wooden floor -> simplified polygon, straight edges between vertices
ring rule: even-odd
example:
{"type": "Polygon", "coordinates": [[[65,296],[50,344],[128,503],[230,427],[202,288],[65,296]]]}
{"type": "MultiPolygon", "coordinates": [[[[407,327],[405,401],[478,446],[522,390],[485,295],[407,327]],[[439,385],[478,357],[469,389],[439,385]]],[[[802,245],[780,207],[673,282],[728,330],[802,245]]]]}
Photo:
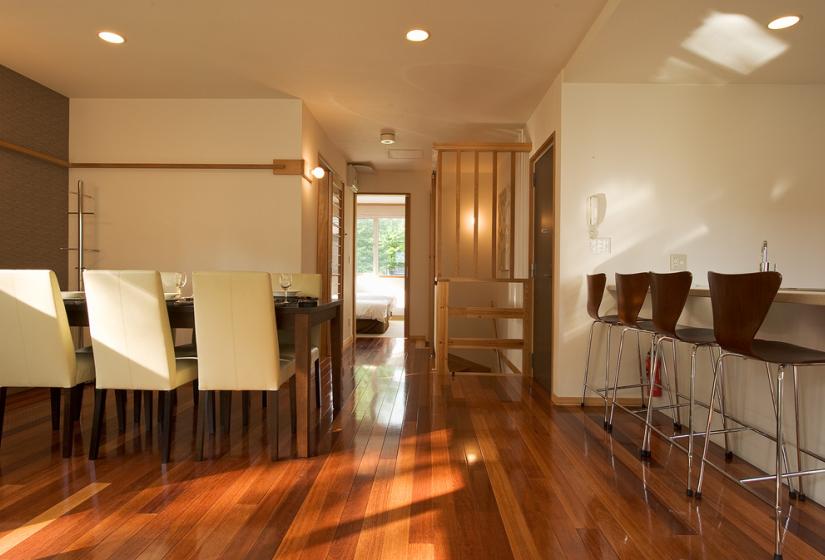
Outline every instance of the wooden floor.
{"type": "MultiPolygon", "coordinates": [[[[684,456],[656,439],[650,464],[638,461],[639,426],[626,414],[619,415],[612,436],[602,431],[600,410],[551,407],[547,393],[515,378],[484,376],[437,377],[429,374],[427,354],[397,339],[358,339],[354,354],[345,359],[344,410],[332,423],[327,412],[318,426],[322,455],[306,460],[285,459],[289,451],[288,391],[281,392],[282,461],[272,464],[266,451],[266,425],[259,400],[254,398],[251,426],[243,432],[237,396],[231,433],[208,444],[209,461],[193,461],[194,416],[190,390],[179,391],[172,463],[160,466],[157,437],[132,424],[119,436],[112,405],[99,461],[87,461],[92,394],[87,392],[73,459],[61,460],[59,437],[51,432],[47,392],[40,390],[10,395],[0,457],[0,557],[5,558],[336,558],[594,558],[663,559],[674,558],[751,559],[772,557],[772,508],[712,472],[700,503],[685,496],[683,482],[684,456]]],[[[825,511],[808,501],[795,507],[786,540],[786,559],[825,558],[825,511]]],[[[324,410],[330,407],[326,380],[324,410]]],[[[737,462],[731,469],[750,470],[737,462]]]]}

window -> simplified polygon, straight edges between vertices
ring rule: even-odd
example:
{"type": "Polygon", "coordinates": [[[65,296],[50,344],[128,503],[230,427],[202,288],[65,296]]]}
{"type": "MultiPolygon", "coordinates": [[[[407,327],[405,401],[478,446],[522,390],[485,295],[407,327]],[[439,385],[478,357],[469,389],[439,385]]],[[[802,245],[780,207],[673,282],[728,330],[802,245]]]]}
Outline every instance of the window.
{"type": "Polygon", "coordinates": [[[367,217],[357,219],[356,234],[356,252],[357,274],[374,274],[380,276],[405,276],[405,219],[398,217],[367,217]]]}

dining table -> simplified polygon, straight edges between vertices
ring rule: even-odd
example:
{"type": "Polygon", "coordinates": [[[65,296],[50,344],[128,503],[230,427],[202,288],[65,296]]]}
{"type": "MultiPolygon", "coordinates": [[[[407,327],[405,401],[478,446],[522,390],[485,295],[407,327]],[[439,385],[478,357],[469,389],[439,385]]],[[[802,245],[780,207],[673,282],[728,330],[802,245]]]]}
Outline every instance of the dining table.
{"type": "MultiPolygon", "coordinates": [[[[343,307],[340,299],[309,306],[302,306],[293,302],[280,302],[273,296],[278,331],[292,331],[295,348],[295,357],[297,436],[297,456],[303,458],[316,454],[315,427],[318,420],[312,384],[314,379],[311,357],[312,345],[310,335],[312,327],[328,323],[330,327],[330,346],[333,416],[341,410],[342,396],[341,380],[343,341],[343,307]]],[[[195,328],[195,313],[193,298],[168,299],[166,305],[171,328],[195,328]]],[[[70,326],[87,327],[89,323],[85,297],[63,297],[64,304],[70,326]]],[[[196,332],[193,336],[193,343],[197,344],[196,332]]]]}

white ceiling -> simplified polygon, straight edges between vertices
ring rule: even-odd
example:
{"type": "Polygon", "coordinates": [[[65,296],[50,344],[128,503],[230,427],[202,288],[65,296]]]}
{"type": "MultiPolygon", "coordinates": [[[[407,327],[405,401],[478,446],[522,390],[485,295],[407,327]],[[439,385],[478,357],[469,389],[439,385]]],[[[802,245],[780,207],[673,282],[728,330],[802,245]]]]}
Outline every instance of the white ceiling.
{"type": "Polygon", "coordinates": [[[825,0],[611,0],[565,69],[565,82],[580,82],[758,84],[825,84],[825,0]],[[801,14],[803,19],[796,27],[772,32],[767,28],[767,22],[786,14],[801,14]]]}
{"type": "Polygon", "coordinates": [[[302,97],[331,138],[351,161],[370,161],[383,168],[429,167],[431,142],[484,141],[517,141],[520,128],[599,13],[606,0],[418,0],[411,2],[376,0],[298,2],[203,0],[175,0],[51,2],[3,0],[0,10],[0,62],[70,97],[302,97]],[[394,128],[398,134],[397,148],[423,149],[421,161],[391,160],[377,138],[382,128],[394,128]],[[95,34],[103,28],[120,32],[128,39],[124,46],[102,44],[95,34]],[[430,30],[429,42],[411,45],[403,36],[412,26],[430,30]]]}

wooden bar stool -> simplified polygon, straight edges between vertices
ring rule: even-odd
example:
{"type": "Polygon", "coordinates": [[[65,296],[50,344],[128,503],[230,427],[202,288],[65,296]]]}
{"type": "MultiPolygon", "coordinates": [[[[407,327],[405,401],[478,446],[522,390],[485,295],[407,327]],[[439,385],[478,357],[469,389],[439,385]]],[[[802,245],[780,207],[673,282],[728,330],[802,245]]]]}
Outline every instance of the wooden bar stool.
{"type": "MultiPolygon", "coordinates": [[[[696,497],[701,498],[705,466],[710,465],[730,479],[747,488],[746,484],[770,480],[775,482],[774,502],[775,516],[775,559],[782,559],[782,521],[784,513],[782,507],[782,481],[787,478],[791,495],[803,499],[801,476],[825,473],[825,468],[802,470],[801,459],[803,454],[825,464],[825,457],[801,447],[799,425],[798,366],[825,365],[825,352],[778,341],[756,339],[755,337],[767,314],[781,283],[781,275],[776,272],[764,272],[731,275],[709,272],[708,276],[712,303],[715,336],[722,351],[717,361],[712,388],[711,403],[721,384],[724,372],[721,365],[726,358],[734,357],[762,361],[768,369],[772,365],[776,366],[776,379],[772,379],[771,392],[776,422],[775,435],[770,434],[728,415],[728,419],[776,443],[775,474],[738,479],[708,460],[710,437],[705,439],[696,497]],[[783,408],[784,374],[788,366],[793,369],[797,454],[797,471],[783,470],[784,443],[782,422],[783,408]],[[795,493],[789,481],[799,479],[799,491],[795,493]]],[[[714,412],[714,407],[709,407],[707,422],[709,434],[714,412]]]]}
{"type": "Polygon", "coordinates": [[[617,394],[619,390],[639,388],[641,392],[641,407],[645,407],[645,388],[648,387],[642,368],[640,333],[655,334],[652,322],[648,319],[639,319],[639,314],[648,292],[650,284],[650,276],[648,272],[630,274],[615,274],[617,300],[618,326],[622,327],[621,333],[609,415],[605,417],[605,428],[610,432],[612,428],[615,409],[617,405],[624,410],[634,415],[634,411],[628,407],[618,403],[617,394]],[[618,386],[625,333],[635,330],[639,355],[639,384],[618,386]]]}
{"type": "Polygon", "coordinates": [[[608,404],[607,393],[609,389],[609,370],[610,348],[611,328],[619,323],[618,315],[600,315],[599,311],[603,299],[606,283],[606,277],[604,273],[587,275],[587,311],[592,320],[590,328],[583,383],[581,406],[585,406],[585,400],[588,390],[594,392],[604,400],[605,408],[605,419],[607,415],[607,408],[608,404]],[[594,330],[597,324],[607,326],[606,335],[606,344],[604,382],[603,388],[597,388],[589,385],[589,369],[594,330]]]}
{"type": "MultiPolygon", "coordinates": [[[[655,432],[687,454],[686,494],[692,497],[692,469],[695,433],[693,422],[695,404],[708,405],[695,400],[696,354],[700,348],[707,348],[712,369],[715,363],[714,350],[717,346],[712,329],[689,327],[677,324],[688,298],[692,281],[692,274],[686,271],[673,273],[650,273],[652,312],[652,321],[655,332],[655,338],[651,354],[651,372],[655,371],[656,366],[661,359],[665,384],[656,384],[655,375],[651,381],[643,441],[640,454],[643,459],[651,458],[651,434],[655,432]],[[653,389],[656,385],[669,390],[669,374],[662,347],[667,341],[671,344],[674,368],[675,404],[669,391],[669,405],[653,407],[653,389]],[[685,343],[691,346],[691,362],[689,389],[687,397],[678,391],[677,359],[677,342],[685,343]],[[653,425],[653,412],[660,410],[675,410],[673,420],[674,432],[671,436],[653,425]],[[688,434],[679,434],[682,427],[680,411],[684,407],[688,407],[688,434]],[[689,439],[687,449],[676,441],[683,438],[689,439]]],[[[718,405],[724,413],[724,398],[718,394],[718,405]]],[[[727,431],[725,435],[727,457],[728,453],[727,431]]]]}

